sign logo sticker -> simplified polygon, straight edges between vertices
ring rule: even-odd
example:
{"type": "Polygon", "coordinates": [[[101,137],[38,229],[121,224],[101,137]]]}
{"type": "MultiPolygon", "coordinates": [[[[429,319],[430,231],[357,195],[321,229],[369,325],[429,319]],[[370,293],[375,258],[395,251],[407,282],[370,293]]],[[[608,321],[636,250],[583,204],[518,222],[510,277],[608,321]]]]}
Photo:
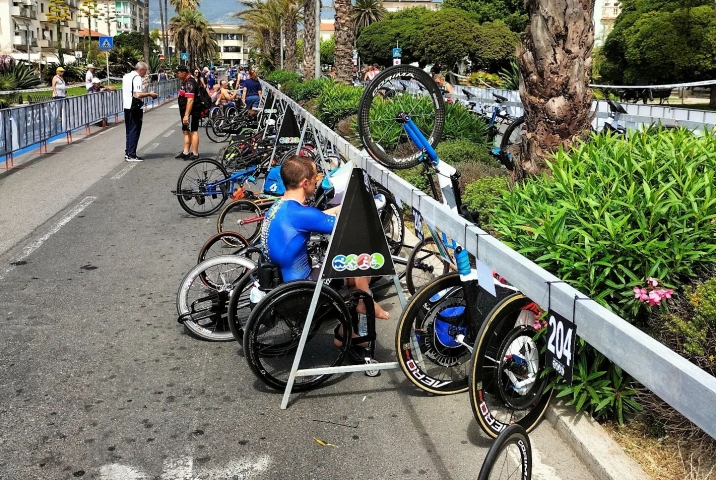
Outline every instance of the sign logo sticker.
{"type": "Polygon", "coordinates": [[[340,272],[345,270],[346,268],[346,256],[342,255],[336,255],[332,262],[333,269],[340,272]]]}
{"type": "Polygon", "coordinates": [[[336,255],[331,262],[333,269],[339,272],[347,270],[351,271],[372,269],[377,270],[383,267],[385,263],[385,257],[379,253],[368,254],[367,252],[359,255],[351,254],[347,255],[336,255]]]}

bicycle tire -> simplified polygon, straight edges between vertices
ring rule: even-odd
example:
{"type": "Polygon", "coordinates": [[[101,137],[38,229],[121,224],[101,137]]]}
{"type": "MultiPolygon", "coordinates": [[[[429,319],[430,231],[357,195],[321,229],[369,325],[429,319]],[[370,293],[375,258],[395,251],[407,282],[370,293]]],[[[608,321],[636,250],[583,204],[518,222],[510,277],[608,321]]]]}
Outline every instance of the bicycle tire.
{"type": "Polygon", "coordinates": [[[200,158],[187,166],[182,172],[179,177],[176,190],[178,200],[182,208],[188,213],[194,216],[202,217],[210,215],[219,210],[223,205],[228,197],[230,185],[228,181],[229,176],[225,168],[218,162],[209,158],[200,158]],[[219,182],[217,186],[206,187],[219,182]]]}
{"type": "Polygon", "coordinates": [[[372,182],[374,193],[384,195],[387,203],[379,213],[379,217],[392,255],[398,255],[403,247],[405,239],[405,226],[402,209],[397,203],[392,193],[384,187],[376,182],[372,182]]]}
{"type": "Polygon", "coordinates": [[[522,131],[522,126],[525,120],[523,116],[515,119],[507,128],[501,140],[499,159],[502,164],[509,170],[514,170],[514,157],[520,155],[522,131]]]}
{"type": "Polygon", "coordinates": [[[512,423],[520,424],[529,433],[544,415],[552,395],[552,389],[545,393],[545,389],[552,376],[542,374],[546,367],[543,349],[546,337],[540,336],[537,341],[533,339],[537,332],[533,327],[534,313],[529,309],[533,302],[521,293],[515,293],[496,305],[485,320],[479,333],[473,351],[473,359],[470,377],[470,401],[473,412],[479,426],[485,433],[494,438],[512,423]],[[514,377],[518,376],[535,379],[530,388],[521,392],[515,387],[514,380],[510,380],[507,369],[514,377]],[[513,357],[523,357],[521,366],[513,357]],[[515,350],[522,340],[521,348],[515,350]],[[518,419],[517,414],[525,414],[518,419]]]}
{"type": "Polygon", "coordinates": [[[367,86],[361,98],[358,110],[358,130],[362,144],[371,157],[386,167],[393,169],[402,169],[414,167],[422,160],[423,152],[414,145],[396,119],[398,113],[407,113],[434,149],[441,139],[445,120],[445,112],[443,96],[429,74],[418,68],[407,65],[401,65],[388,68],[376,76],[367,86]],[[417,85],[421,93],[417,97],[413,91],[407,90],[406,83],[401,82],[409,82],[413,86],[417,85]],[[395,94],[391,96],[385,96],[380,92],[390,88],[395,94]],[[392,86],[398,84],[404,87],[402,91],[395,90],[392,86]],[[383,118],[379,118],[381,112],[387,112],[383,118]],[[423,91],[428,94],[422,96],[423,91]],[[375,101],[376,107],[372,108],[375,101]]]}
{"type": "Polygon", "coordinates": [[[224,113],[224,117],[231,119],[237,116],[238,114],[238,110],[237,108],[233,106],[228,106],[230,107],[227,107],[224,113]]]}
{"type": "Polygon", "coordinates": [[[528,434],[520,424],[515,424],[507,427],[499,434],[490,447],[478,475],[478,480],[530,480],[532,472],[532,455],[531,444],[528,434]]]}
{"type": "Polygon", "coordinates": [[[217,220],[217,228],[218,232],[231,231],[237,232],[245,238],[251,245],[260,235],[263,219],[252,221],[264,216],[264,210],[255,203],[249,200],[243,199],[239,199],[227,205],[221,212],[217,220]],[[253,220],[243,225],[243,220],[253,220]]]}
{"type": "Polygon", "coordinates": [[[441,258],[433,237],[427,237],[417,243],[413,249],[408,258],[406,270],[406,285],[410,294],[413,295],[425,285],[431,282],[436,278],[449,272],[450,268],[450,264],[441,258]]]}
{"type": "MultiPolygon", "coordinates": [[[[297,281],[283,284],[272,291],[257,304],[249,317],[243,336],[244,353],[250,368],[259,379],[271,388],[281,390],[285,389],[316,284],[310,281],[297,281]],[[283,326],[287,327],[284,333],[274,331],[283,326]]],[[[344,301],[336,291],[323,284],[316,310],[299,367],[300,369],[336,366],[342,364],[350,346],[350,336],[344,333],[352,331],[351,318],[344,301]],[[337,324],[342,327],[344,334],[340,346],[334,346],[334,328],[337,324]]],[[[318,374],[320,375],[296,377],[292,391],[303,391],[314,387],[330,378],[331,374],[318,374]]]]}
{"type": "MultiPolygon", "coordinates": [[[[396,349],[398,353],[399,365],[406,377],[416,386],[426,392],[438,395],[445,395],[464,392],[468,389],[468,380],[472,355],[469,346],[477,336],[478,328],[471,326],[465,315],[460,315],[459,320],[451,324],[437,318],[439,314],[447,313],[449,308],[465,307],[462,285],[459,274],[455,271],[437,278],[425,286],[410,299],[399,320],[396,332],[396,349]],[[464,336],[463,344],[459,344],[454,338],[461,332],[464,336]]],[[[497,297],[493,297],[482,289],[476,300],[478,314],[484,318],[501,299],[513,291],[509,287],[499,288],[497,297]]]]}
{"type": "Polygon", "coordinates": [[[228,140],[230,136],[226,128],[227,121],[224,117],[220,117],[213,120],[210,119],[206,122],[205,129],[206,134],[209,139],[210,140],[215,143],[222,143],[228,140]]]}
{"type": "Polygon", "coordinates": [[[225,255],[235,255],[250,245],[248,241],[243,236],[236,232],[225,231],[215,234],[207,240],[200,250],[197,263],[200,263],[208,259],[225,255]]]}
{"type": "Polygon", "coordinates": [[[176,305],[177,311],[187,332],[195,337],[211,341],[228,341],[234,339],[228,324],[228,304],[232,290],[241,277],[256,267],[254,263],[243,257],[232,255],[211,258],[193,267],[186,275],[180,284],[177,294],[176,305]]]}

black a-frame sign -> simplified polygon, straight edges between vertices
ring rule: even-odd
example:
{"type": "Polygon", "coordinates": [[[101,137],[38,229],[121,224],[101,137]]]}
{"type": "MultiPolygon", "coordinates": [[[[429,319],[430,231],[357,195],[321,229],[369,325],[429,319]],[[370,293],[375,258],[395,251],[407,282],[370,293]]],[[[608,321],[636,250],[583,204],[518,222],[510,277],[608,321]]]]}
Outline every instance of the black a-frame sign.
{"type": "Polygon", "coordinates": [[[301,132],[296,120],[296,116],[290,106],[288,106],[285,111],[280,127],[277,140],[279,144],[299,144],[301,132]]]}
{"type": "Polygon", "coordinates": [[[394,265],[371,189],[368,175],[361,168],[354,168],[351,175],[327,254],[322,278],[342,278],[395,275],[394,265]]]}

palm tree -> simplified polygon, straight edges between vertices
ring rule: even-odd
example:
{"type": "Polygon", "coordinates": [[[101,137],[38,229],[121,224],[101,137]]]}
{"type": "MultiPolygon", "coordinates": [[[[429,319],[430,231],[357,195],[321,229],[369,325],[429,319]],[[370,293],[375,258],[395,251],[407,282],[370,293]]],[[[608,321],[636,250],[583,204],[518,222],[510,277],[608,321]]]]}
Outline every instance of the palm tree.
{"type": "Polygon", "coordinates": [[[381,21],[388,12],[382,5],[381,0],[357,0],[353,8],[353,16],[355,35],[357,37],[361,29],[368,26],[373,23],[381,21]]]}
{"type": "Polygon", "coordinates": [[[352,73],[352,51],[355,40],[355,33],[353,25],[351,0],[334,0],[335,16],[335,49],[334,54],[335,58],[336,80],[347,83],[351,83],[352,73]]]}
{"type": "Polygon", "coordinates": [[[250,40],[250,46],[260,52],[258,56],[260,62],[266,66],[274,67],[280,65],[280,41],[281,15],[278,0],[244,0],[240,2],[247,9],[235,14],[235,16],[243,20],[244,28],[248,31],[250,40]]]}
{"type": "Polygon", "coordinates": [[[201,1],[202,0],[169,0],[169,4],[171,4],[175,9],[177,14],[179,14],[184,10],[197,10],[201,1]]]}
{"type": "Polygon", "coordinates": [[[590,132],[592,116],[590,109],[593,96],[589,86],[592,61],[591,56],[594,37],[593,15],[594,1],[564,0],[557,2],[546,0],[526,0],[525,5],[529,15],[530,21],[517,52],[521,75],[520,94],[524,108],[525,120],[520,159],[516,162],[515,177],[520,180],[526,173],[537,174],[544,170],[546,158],[560,146],[569,147],[575,138],[584,137],[590,132]]]}
{"type": "Polygon", "coordinates": [[[285,60],[284,69],[291,72],[295,72],[297,68],[296,55],[297,31],[297,24],[299,20],[299,13],[301,6],[301,0],[280,0],[279,6],[284,33],[285,45],[285,60]]]}
{"type": "Polygon", "coordinates": [[[194,64],[199,65],[203,62],[212,58],[217,51],[218,47],[214,34],[210,27],[208,22],[200,11],[194,10],[182,10],[180,14],[174,17],[170,21],[170,29],[174,37],[176,47],[180,51],[186,51],[189,55],[191,60],[194,64]]]}
{"type": "Polygon", "coordinates": [[[305,0],[303,8],[304,12],[303,16],[304,20],[304,44],[302,68],[304,78],[311,78],[314,76],[315,66],[315,28],[316,0],[305,0]]]}

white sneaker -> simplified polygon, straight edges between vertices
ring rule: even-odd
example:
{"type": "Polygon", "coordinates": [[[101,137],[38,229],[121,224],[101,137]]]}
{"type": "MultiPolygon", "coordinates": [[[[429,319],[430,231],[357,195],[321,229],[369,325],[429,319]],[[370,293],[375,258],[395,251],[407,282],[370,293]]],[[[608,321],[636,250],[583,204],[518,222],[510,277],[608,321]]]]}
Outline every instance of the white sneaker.
{"type": "Polygon", "coordinates": [[[130,162],[141,162],[144,160],[142,159],[137,157],[133,157],[125,156],[125,161],[130,162]]]}

